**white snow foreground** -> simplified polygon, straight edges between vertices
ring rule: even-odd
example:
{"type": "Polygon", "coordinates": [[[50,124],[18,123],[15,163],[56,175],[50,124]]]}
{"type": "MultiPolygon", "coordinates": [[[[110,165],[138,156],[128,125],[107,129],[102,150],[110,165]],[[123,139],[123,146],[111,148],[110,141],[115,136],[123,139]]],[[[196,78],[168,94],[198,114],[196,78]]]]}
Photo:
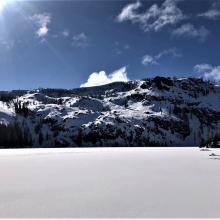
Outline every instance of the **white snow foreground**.
{"type": "Polygon", "coordinates": [[[97,148],[89,149],[83,148],[79,149],[50,149],[0,150],[0,175],[1,179],[0,196],[0,218],[36,218],[40,217],[49,218],[118,218],[148,218],[174,218],[205,218],[220,217],[220,193],[219,189],[220,183],[220,150],[201,151],[197,148],[97,148]]]}

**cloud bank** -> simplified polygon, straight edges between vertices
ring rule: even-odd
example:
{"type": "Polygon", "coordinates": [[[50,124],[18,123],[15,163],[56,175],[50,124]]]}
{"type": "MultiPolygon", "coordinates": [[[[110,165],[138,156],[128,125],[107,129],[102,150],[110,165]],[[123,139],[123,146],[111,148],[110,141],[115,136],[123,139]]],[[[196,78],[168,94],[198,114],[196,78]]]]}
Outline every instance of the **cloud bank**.
{"type": "Polygon", "coordinates": [[[87,82],[81,85],[80,87],[87,87],[98,86],[108,84],[114,82],[125,82],[129,81],[129,77],[128,79],[127,74],[126,68],[125,66],[121,68],[108,75],[105,71],[101,71],[97,73],[97,72],[92,73],[88,78],[87,82]]]}
{"type": "Polygon", "coordinates": [[[162,29],[164,27],[168,25],[173,25],[187,18],[187,16],[183,14],[182,10],[181,9],[177,7],[177,2],[180,0],[166,0],[159,6],[158,4],[154,4],[143,13],[138,12],[138,9],[140,9],[142,5],[139,1],[127,5],[123,8],[121,12],[117,17],[117,21],[120,22],[129,21],[133,23],[138,23],[141,27],[146,32],[151,30],[158,31],[162,29]]]}
{"type": "MultiPolygon", "coordinates": [[[[178,1],[179,2],[183,0],[166,0],[162,3],[153,4],[143,12],[142,7],[142,3],[139,1],[127,5],[122,9],[120,13],[117,17],[117,21],[121,23],[127,21],[129,21],[134,24],[138,24],[145,32],[153,31],[157,32],[167,26],[171,26],[175,28],[171,33],[173,36],[180,37],[186,37],[190,39],[196,39],[200,42],[204,42],[210,33],[210,31],[203,26],[197,27],[190,23],[186,23],[181,25],[176,28],[175,26],[184,20],[188,19],[192,16],[185,15],[178,5],[178,1]]],[[[216,2],[212,4],[211,9],[204,13],[197,15],[213,19],[220,18],[220,2],[216,2]]]]}
{"type": "Polygon", "coordinates": [[[220,81],[220,66],[213,66],[209,64],[203,63],[204,64],[199,64],[195,66],[194,65],[194,70],[198,73],[205,79],[208,80],[213,80],[219,83],[220,81]]]}

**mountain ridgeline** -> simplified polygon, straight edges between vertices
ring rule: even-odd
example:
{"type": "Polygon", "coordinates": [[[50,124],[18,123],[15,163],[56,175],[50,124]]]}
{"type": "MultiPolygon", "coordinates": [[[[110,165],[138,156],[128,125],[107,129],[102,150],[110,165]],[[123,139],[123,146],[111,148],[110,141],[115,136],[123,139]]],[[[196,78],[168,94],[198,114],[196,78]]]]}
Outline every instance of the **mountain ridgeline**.
{"type": "Polygon", "coordinates": [[[154,77],[156,78],[125,82],[117,82],[106,85],[95,87],[74,89],[70,90],[60,89],[42,89],[27,91],[23,91],[0,92],[0,147],[5,148],[36,147],[99,147],[110,146],[114,147],[123,146],[194,146],[203,145],[212,140],[220,136],[220,87],[212,83],[196,78],[176,78],[154,77]]]}

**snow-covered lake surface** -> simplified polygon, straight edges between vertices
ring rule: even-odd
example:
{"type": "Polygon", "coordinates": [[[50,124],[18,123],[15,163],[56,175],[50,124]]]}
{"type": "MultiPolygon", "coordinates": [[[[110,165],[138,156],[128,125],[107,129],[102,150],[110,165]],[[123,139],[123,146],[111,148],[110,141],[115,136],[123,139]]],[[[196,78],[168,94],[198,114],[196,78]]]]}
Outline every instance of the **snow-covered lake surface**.
{"type": "Polygon", "coordinates": [[[209,151],[202,151],[198,148],[94,148],[90,149],[39,149],[17,150],[0,150],[0,217],[29,217],[49,217],[96,218],[100,217],[105,218],[123,217],[127,218],[152,217],[176,217],[180,218],[187,217],[216,217],[220,218],[220,155],[220,150],[213,149],[209,151]],[[209,156],[212,152],[215,156],[209,156]]]}

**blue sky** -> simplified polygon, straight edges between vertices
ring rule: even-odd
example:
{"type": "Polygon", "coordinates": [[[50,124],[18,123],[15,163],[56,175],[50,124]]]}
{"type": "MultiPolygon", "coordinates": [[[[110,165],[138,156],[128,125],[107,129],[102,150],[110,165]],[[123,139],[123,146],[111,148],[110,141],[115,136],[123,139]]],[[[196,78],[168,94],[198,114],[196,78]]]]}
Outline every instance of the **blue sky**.
{"type": "Polygon", "coordinates": [[[152,77],[158,75],[183,77],[194,76],[219,81],[220,77],[219,57],[220,53],[220,1],[198,0],[191,1],[187,0],[139,1],[50,1],[28,1],[0,0],[0,71],[1,83],[0,90],[19,89],[29,89],[41,87],[72,88],[83,86],[90,86],[108,83],[114,81],[124,81],[152,77]]]}

